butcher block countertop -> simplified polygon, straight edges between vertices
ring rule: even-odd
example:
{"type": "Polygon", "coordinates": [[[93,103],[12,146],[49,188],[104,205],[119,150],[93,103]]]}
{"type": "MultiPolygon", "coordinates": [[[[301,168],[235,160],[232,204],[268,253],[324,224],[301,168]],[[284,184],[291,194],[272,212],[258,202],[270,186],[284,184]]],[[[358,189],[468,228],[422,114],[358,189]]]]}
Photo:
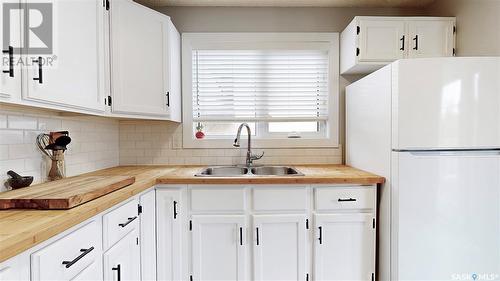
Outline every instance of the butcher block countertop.
{"type": "Polygon", "coordinates": [[[0,263],[64,231],[157,184],[358,184],[367,185],[383,183],[384,178],[353,168],[341,165],[299,165],[293,166],[306,176],[270,177],[263,176],[257,177],[221,177],[211,178],[195,176],[204,166],[149,166],[122,166],[101,170],[83,175],[81,176],[135,176],[135,183],[98,198],[68,210],[0,210],[0,263]]]}

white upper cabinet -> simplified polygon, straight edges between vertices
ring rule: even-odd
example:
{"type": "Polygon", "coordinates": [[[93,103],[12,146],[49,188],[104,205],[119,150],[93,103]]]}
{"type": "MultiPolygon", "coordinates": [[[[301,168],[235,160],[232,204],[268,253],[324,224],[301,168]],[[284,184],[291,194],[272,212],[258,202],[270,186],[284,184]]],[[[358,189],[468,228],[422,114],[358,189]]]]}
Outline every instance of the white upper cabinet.
{"type": "Polygon", "coordinates": [[[443,18],[438,20],[413,20],[408,22],[408,31],[410,42],[409,54],[408,57],[415,58],[441,57],[452,56],[454,55],[453,51],[454,45],[454,34],[455,22],[451,19],[444,20],[443,18]]]}
{"type": "Polygon", "coordinates": [[[385,61],[390,62],[396,59],[404,58],[405,53],[404,51],[403,44],[405,40],[405,23],[399,20],[395,20],[389,19],[385,20],[369,19],[361,19],[359,22],[359,26],[360,34],[364,35],[359,37],[359,61],[368,62],[373,62],[385,61]]]}
{"type": "Polygon", "coordinates": [[[439,17],[356,17],[341,34],[341,74],[366,74],[374,71],[396,60],[406,58],[422,58],[450,56],[454,56],[455,38],[455,18],[439,17]]]}
{"type": "Polygon", "coordinates": [[[112,112],[118,114],[128,114],[142,116],[155,116],[170,119],[170,108],[175,107],[172,121],[180,121],[180,115],[175,110],[180,110],[180,43],[179,34],[168,17],[134,2],[130,0],[113,0],[110,7],[111,63],[111,72],[112,112]],[[176,62],[175,67],[171,62],[176,62]]]}
{"type": "MultiPolygon", "coordinates": [[[[24,42],[24,52],[32,65],[25,68],[25,89],[23,96],[25,100],[56,106],[62,105],[66,109],[87,110],[91,112],[103,112],[105,108],[104,103],[104,23],[105,14],[102,0],[78,0],[74,1],[52,1],[54,16],[52,44],[53,50],[48,54],[39,55],[37,51],[32,54],[32,46],[38,46],[36,36],[31,36],[29,43],[24,42]]],[[[26,4],[28,8],[37,3],[30,3],[26,4]]]]}
{"type": "Polygon", "coordinates": [[[193,215],[192,220],[192,274],[194,280],[246,280],[245,271],[246,260],[245,259],[246,238],[245,216],[241,215],[193,215]]]}
{"type": "Polygon", "coordinates": [[[307,269],[307,240],[306,219],[305,215],[293,215],[284,214],[280,215],[253,215],[254,233],[254,280],[298,280],[296,281],[308,280],[307,269]]]}
{"type": "MultiPolygon", "coordinates": [[[[0,37],[2,41],[2,50],[1,54],[2,64],[2,68],[0,72],[0,101],[14,101],[20,99],[21,93],[21,68],[15,63],[18,58],[19,60],[19,48],[21,45],[21,34],[20,30],[21,24],[21,20],[20,13],[10,13],[10,17],[9,21],[10,27],[10,42],[6,42],[5,38],[8,34],[4,34],[4,28],[0,28],[0,37]]],[[[1,0],[0,5],[6,4],[19,7],[20,4],[11,1],[1,0]]],[[[8,20],[3,17],[3,13],[0,13],[0,22],[4,23],[8,20]]]]}

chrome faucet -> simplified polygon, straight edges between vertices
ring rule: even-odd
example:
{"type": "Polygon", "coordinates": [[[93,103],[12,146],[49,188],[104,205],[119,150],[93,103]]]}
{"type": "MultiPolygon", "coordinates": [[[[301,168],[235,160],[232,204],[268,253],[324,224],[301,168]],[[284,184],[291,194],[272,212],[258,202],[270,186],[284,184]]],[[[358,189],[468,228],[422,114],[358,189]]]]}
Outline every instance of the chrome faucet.
{"type": "Polygon", "coordinates": [[[248,124],[247,123],[243,123],[239,126],[236,137],[233,144],[234,147],[240,147],[240,138],[243,127],[246,127],[248,135],[248,142],[246,160],[246,166],[248,167],[252,166],[254,160],[258,160],[262,158],[264,156],[264,152],[263,151],[261,155],[258,155],[252,154],[251,149],[251,130],[248,124]]]}

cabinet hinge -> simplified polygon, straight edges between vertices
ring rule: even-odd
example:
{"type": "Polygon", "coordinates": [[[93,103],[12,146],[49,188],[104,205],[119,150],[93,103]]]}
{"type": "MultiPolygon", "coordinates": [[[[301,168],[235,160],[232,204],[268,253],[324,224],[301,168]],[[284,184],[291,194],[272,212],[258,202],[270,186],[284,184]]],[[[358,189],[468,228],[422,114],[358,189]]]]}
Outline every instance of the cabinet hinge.
{"type": "Polygon", "coordinates": [[[358,48],[356,48],[356,56],[359,56],[360,52],[360,49],[358,48]]]}
{"type": "Polygon", "coordinates": [[[169,107],[170,107],[170,94],[168,91],[166,94],[166,106],[169,107]]]}
{"type": "Polygon", "coordinates": [[[136,237],[136,245],[139,245],[139,239],[140,238],[136,237]]]}
{"type": "Polygon", "coordinates": [[[142,205],[138,204],[138,213],[139,215],[142,214],[143,210],[142,205]]]}
{"type": "Polygon", "coordinates": [[[105,2],[105,4],[104,5],[106,10],[109,11],[110,7],[110,3],[109,0],[104,0],[105,2]]]}
{"type": "Polygon", "coordinates": [[[357,29],[356,34],[359,35],[360,33],[360,26],[357,26],[357,29]]]}
{"type": "Polygon", "coordinates": [[[372,222],[372,226],[374,230],[376,226],[376,221],[374,217],[373,219],[372,222]]]}
{"type": "Polygon", "coordinates": [[[309,274],[307,272],[306,277],[306,281],[309,281],[309,274]]]}
{"type": "Polygon", "coordinates": [[[454,47],[452,51],[453,56],[456,56],[456,50],[454,47]]]}
{"type": "Polygon", "coordinates": [[[193,281],[193,277],[194,276],[190,275],[190,281],[193,281]]]}
{"type": "Polygon", "coordinates": [[[375,275],[376,274],[372,273],[371,278],[372,281],[376,280],[375,279],[375,275]]]}
{"type": "Polygon", "coordinates": [[[107,105],[110,106],[112,105],[112,98],[113,97],[109,96],[107,98],[107,105]]]}
{"type": "Polygon", "coordinates": [[[189,231],[192,231],[192,220],[190,220],[189,223],[189,231]]]}
{"type": "Polygon", "coordinates": [[[453,26],[453,33],[456,33],[456,26],[453,26]]]}
{"type": "Polygon", "coordinates": [[[309,230],[309,219],[306,219],[305,225],[307,230],[308,228],[309,230]]]}

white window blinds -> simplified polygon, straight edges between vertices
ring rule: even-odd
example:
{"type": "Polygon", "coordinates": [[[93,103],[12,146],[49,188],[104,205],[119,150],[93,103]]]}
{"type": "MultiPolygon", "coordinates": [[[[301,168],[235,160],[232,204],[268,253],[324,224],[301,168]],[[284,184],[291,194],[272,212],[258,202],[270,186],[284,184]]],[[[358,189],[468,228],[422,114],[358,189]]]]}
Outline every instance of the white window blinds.
{"type": "Polygon", "coordinates": [[[193,116],[193,121],[301,121],[326,120],[328,116],[328,74],[329,58],[328,51],[320,50],[302,51],[290,50],[193,50],[192,56],[193,116]]]}

